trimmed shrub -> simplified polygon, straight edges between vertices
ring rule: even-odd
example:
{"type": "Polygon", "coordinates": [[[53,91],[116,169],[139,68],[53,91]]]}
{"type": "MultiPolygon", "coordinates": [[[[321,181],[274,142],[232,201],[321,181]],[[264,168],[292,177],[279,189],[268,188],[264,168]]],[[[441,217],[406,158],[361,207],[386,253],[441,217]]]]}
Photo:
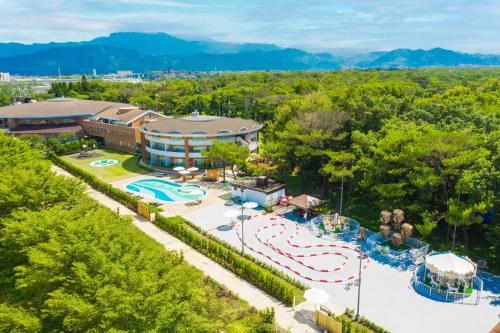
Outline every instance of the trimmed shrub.
{"type": "Polygon", "coordinates": [[[164,230],[188,244],[211,259],[233,272],[254,285],[268,293],[290,307],[293,303],[295,292],[300,291],[298,287],[280,277],[268,269],[261,267],[254,262],[243,256],[237,252],[213,239],[201,234],[189,226],[183,218],[179,216],[173,217],[164,217],[159,215],[154,223],[164,230]]]}
{"type": "Polygon", "coordinates": [[[99,179],[90,173],[85,171],[78,167],[62,159],[53,153],[48,153],[49,159],[58,166],[64,169],[74,175],[78,177],[95,189],[108,195],[119,202],[131,209],[137,212],[138,205],[140,201],[127,193],[99,179]]]}

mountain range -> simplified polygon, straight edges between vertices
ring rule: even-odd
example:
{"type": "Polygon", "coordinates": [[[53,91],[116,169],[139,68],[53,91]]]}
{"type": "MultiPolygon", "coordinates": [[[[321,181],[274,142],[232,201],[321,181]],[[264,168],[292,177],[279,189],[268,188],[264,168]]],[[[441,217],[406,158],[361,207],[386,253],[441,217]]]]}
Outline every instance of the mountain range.
{"type": "Polygon", "coordinates": [[[402,49],[365,53],[348,56],[336,56],[329,53],[313,53],[294,48],[283,48],[273,44],[242,44],[211,41],[192,41],[183,39],[164,33],[119,32],[87,41],[76,42],[23,44],[17,43],[0,43],[0,71],[24,75],[56,75],[60,69],[62,74],[74,74],[91,73],[94,68],[99,73],[109,73],[125,69],[137,72],[177,70],[205,71],[216,70],[336,70],[346,68],[412,68],[438,66],[491,66],[500,65],[500,55],[471,54],[436,48],[428,50],[418,50],[402,49]]]}

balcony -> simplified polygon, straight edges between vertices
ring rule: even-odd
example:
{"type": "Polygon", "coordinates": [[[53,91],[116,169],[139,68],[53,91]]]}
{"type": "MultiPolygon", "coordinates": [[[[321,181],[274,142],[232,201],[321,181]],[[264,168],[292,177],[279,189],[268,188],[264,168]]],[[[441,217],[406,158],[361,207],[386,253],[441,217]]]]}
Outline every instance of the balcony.
{"type": "Polygon", "coordinates": [[[183,158],[185,157],[185,152],[176,152],[160,150],[154,149],[148,146],[146,146],[146,151],[148,151],[148,152],[156,155],[168,157],[183,158]]]}
{"type": "Polygon", "coordinates": [[[201,140],[196,140],[190,139],[188,142],[189,145],[192,146],[207,146],[212,145],[212,141],[207,139],[201,140]]]}
{"type": "Polygon", "coordinates": [[[150,141],[151,142],[155,142],[164,144],[169,145],[184,145],[184,140],[182,139],[164,138],[160,138],[149,135],[145,135],[146,140],[150,141]]]}
{"type": "Polygon", "coordinates": [[[200,153],[202,152],[190,152],[189,155],[190,158],[204,158],[204,156],[200,153]]]}

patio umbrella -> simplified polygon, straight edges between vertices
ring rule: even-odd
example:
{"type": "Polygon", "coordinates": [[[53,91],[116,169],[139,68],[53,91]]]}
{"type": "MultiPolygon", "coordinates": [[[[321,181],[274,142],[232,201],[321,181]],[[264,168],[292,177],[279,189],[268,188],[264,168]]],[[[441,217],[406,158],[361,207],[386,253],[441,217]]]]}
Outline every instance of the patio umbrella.
{"type": "Polygon", "coordinates": [[[304,296],[308,302],[314,303],[316,305],[320,305],[328,302],[330,297],[330,296],[325,290],[317,288],[312,288],[305,291],[304,296]]]}
{"type": "Polygon", "coordinates": [[[196,167],[191,167],[187,169],[187,170],[192,172],[200,170],[196,167]]]}
{"type": "Polygon", "coordinates": [[[247,202],[243,204],[243,207],[249,209],[253,209],[257,207],[258,205],[257,203],[253,202],[247,202]]]}
{"type": "Polygon", "coordinates": [[[182,170],[178,172],[180,173],[178,174],[185,175],[189,175],[191,172],[187,170],[182,170]]]}
{"type": "Polygon", "coordinates": [[[224,216],[227,217],[231,218],[239,216],[241,213],[237,210],[231,210],[224,212],[224,216]]]}
{"type": "Polygon", "coordinates": [[[173,170],[176,171],[181,171],[185,170],[185,168],[181,166],[177,166],[179,167],[174,167],[173,170]]]}

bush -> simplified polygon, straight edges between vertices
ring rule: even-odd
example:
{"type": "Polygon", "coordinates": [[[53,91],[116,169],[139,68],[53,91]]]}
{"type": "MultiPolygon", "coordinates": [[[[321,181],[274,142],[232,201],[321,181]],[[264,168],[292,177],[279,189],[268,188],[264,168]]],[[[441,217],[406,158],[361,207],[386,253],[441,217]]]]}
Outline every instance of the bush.
{"type": "Polygon", "coordinates": [[[354,322],[354,310],[347,308],[343,315],[333,317],[337,320],[342,323],[342,333],[372,333],[370,332],[379,333],[388,333],[390,332],[374,323],[362,316],[360,318],[359,322],[354,322]]]}
{"type": "Polygon", "coordinates": [[[252,261],[230,248],[190,228],[184,219],[178,216],[169,218],[158,215],[155,224],[169,233],[186,243],[213,260],[241,277],[289,306],[293,305],[294,295],[298,288],[266,268],[261,267],[252,261]]]}

